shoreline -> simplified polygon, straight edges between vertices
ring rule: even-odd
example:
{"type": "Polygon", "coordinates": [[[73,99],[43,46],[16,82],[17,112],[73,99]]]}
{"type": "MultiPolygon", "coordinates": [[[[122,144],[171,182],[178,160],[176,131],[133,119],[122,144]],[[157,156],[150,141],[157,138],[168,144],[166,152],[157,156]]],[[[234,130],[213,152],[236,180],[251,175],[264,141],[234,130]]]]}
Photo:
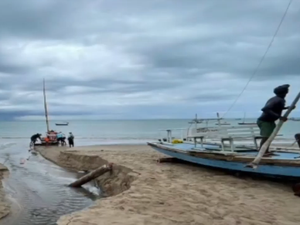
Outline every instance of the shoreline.
{"type": "Polygon", "coordinates": [[[0,164],[0,220],[7,216],[10,212],[10,207],[6,199],[6,194],[3,188],[2,182],[2,178],[3,180],[5,174],[10,172],[9,171],[8,168],[2,164],[0,164]]]}
{"type": "Polygon", "coordinates": [[[114,163],[114,170],[112,174],[108,173],[96,179],[98,184],[109,197],[97,200],[93,206],[72,214],[63,216],[57,221],[58,225],[70,225],[97,224],[101,221],[106,224],[122,224],[126,225],[147,224],[181,224],[213,224],[232,225],[236,224],[251,225],[255,224],[262,225],[270,224],[291,225],[296,225],[300,219],[298,211],[299,199],[293,195],[291,188],[283,184],[268,181],[254,180],[250,178],[237,178],[223,172],[193,165],[164,163],[159,164],[155,161],[162,156],[145,145],[105,145],[99,146],[76,147],[71,149],[58,147],[42,148],[37,149],[42,156],[60,166],[75,170],[91,170],[108,162],[114,163]]]}

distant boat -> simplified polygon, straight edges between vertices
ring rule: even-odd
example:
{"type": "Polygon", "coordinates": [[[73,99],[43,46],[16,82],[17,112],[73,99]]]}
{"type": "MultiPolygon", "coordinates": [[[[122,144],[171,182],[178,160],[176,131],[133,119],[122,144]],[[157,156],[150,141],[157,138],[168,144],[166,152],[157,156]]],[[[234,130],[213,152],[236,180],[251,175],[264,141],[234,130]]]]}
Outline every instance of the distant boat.
{"type": "Polygon", "coordinates": [[[300,118],[293,118],[293,117],[288,120],[292,121],[300,121],[300,118]]]}
{"type": "Polygon", "coordinates": [[[217,113],[217,117],[218,123],[214,124],[217,125],[221,126],[224,125],[230,125],[230,123],[229,123],[225,121],[226,122],[221,122],[222,118],[220,118],[220,116],[218,112],[217,113]]]}
{"type": "Polygon", "coordinates": [[[64,122],[66,123],[55,123],[57,127],[58,126],[68,126],[69,122],[64,122]]]}
{"type": "Polygon", "coordinates": [[[245,122],[246,114],[245,112],[244,115],[243,122],[238,123],[238,125],[256,125],[256,123],[254,122],[245,122]]]}

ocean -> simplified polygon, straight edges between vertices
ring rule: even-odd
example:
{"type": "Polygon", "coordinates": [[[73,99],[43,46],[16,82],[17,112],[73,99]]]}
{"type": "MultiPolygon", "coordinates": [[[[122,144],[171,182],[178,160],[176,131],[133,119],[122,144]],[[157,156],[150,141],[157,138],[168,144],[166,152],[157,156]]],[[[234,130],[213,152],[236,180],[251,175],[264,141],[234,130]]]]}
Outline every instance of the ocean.
{"type": "MultiPolygon", "coordinates": [[[[55,123],[62,121],[50,121],[50,129],[63,132],[67,135],[69,132],[73,132],[76,141],[76,145],[116,144],[135,144],[145,143],[148,141],[156,140],[162,137],[166,137],[166,132],[158,131],[165,129],[188,128],[190,119],[159,119],[155,120],[101,120],[93,121],[89,120],[81,121],[69,121],[69,126],[56,126],[55,123]]],[[[44,136],[46,129],[46,125],[45,121],[0,121],[0,146],[3,145],[22,142],[23,143],[29,143],[30,136],[36,133],[42,133],[44,136]]],[[[283,136],[282,138],[292,139],[295,133],[300,133],[300,122],[292,121],[287,121],[282,128],[280,132],[283,136]]],[[[174,131],[172,135],[178,139],[181,135],[181,131],[174,131]]],[[[233,126],[242,120],[226,120],[233,126]]],[[[211,126],[215,126],[216,121],[212,121],[207,125],[211,126]]],[[[254,119],[249,119],[244,122],[254,122],[254,119]]],[[[199,127],[204,125],[198,124],[199,127]]]]}

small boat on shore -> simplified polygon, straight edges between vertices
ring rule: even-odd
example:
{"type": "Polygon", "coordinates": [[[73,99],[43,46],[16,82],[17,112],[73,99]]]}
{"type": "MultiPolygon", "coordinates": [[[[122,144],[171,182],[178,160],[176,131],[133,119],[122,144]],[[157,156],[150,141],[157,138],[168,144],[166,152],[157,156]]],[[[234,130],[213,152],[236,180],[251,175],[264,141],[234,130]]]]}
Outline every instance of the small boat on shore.
{"type": "Polygon", "coordinates": [[[172,130],[168,128],[168,138],[164,140],[159,139],[157,142],[148,142],[147,144],[155,150],[164,154],[181,160],[190,162],[205,166],[241,172],[246,172],[268,176],[272,176],[290,178],[295,178],[300,180],[300,152],[298,148],[291,147],[287,148],[277,147],[270,147],[273,153],[262,158],[259,166],[255,169],[246,166],[254,160],[258,153],[258,145],[257,140],[261,139],[258,126],[248,126],[242,126],[220,127],[216,130],[216,127],[206,128],[210,131],[202,132],[198,127],[189,129],[187,136],[181,141],[172,141],[172,130]],[[251,142],[249,143],[245,144],[245,142],[251,142]]]}
{"type": "Polygon", "coordinates": [[[65,122],[63,123],[55,123],[56,126],[68,126],[69,122],[65,122]]]}
{"type": "MultiPolygon", "coordinates": [[[[43,89],[44,105],[45,115],[46,125],[47,129],[46,136],[41,138],[41,143],[35,143],[34,146],[46,146],[52,145],[57,146],[59,145],[59,143],[57,139],[57,132],[53,131],[55,130],[50,130],[48,114],[47,104],[46,93],[46,89],[45,80],[43,80],[43,89]]],[[[33,147],[32,144],[34,143],[30,143],[30,148],[33,147]]]]}
{"type": "Polygon", "coordinates": [[[179,143],[177,144],[157,142],[148,142],[147,144],[155,150],[169,156],[182,160],[206,166],[236,171],[260,174],[268,176],[272,176],[294,178],[300,178],[300,153],[296,151],[293,152],[289,151],[273,151],[271,156],[262,158],[260,165],[257,169],[247,167],[248,164],[254,160],[258,152],[255,148],[240,147],[235,150],[237,151],[231,151],[229,147],[222,150],[221,146],[217,144],[203,144],[201,148],[196,148],[192,143],[179,143]]]}

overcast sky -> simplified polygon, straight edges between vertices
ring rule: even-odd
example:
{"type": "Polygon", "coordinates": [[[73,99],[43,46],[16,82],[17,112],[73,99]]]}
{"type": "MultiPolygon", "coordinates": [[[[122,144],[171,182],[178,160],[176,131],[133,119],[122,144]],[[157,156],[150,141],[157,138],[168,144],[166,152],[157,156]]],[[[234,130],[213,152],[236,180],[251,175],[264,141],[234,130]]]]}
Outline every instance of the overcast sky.
{"type": "MultiPolygon", "coordinates": [[[[196,112],[201,117],[212,117],[218,112],[222,113],[226,111],[243,88],[256,67],[266,49],[287,6],[288,0],[157,0],[146,1],[136,0],[80,0],[72,1],[50,0],[0,0],[0,119],[44,119],[44,114],[42,91],[42,79],[46,79],[49,114],[52,119],[129,119],[160,118],[192,118],[196,112]]],[[[279,32],[261,68],[237,103],[227,115],[229,117],[242,117],[245,110],[250,118],[257,116],[268,98],[272,97],[275,86],[288,83],[292,85],[287,103],[291,102],[300,88],[300,1],[296,0],[292,4],[279,32]]],[[[300,116],[300,110],[296,109],[292,116],[300,116]]]]}

